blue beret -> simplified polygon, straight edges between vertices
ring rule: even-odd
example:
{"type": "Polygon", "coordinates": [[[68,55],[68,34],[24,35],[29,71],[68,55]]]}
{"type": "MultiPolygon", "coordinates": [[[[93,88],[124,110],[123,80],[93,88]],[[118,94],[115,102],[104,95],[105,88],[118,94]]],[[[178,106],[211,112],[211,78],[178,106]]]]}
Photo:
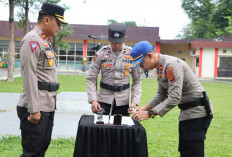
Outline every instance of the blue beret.
{"type": "Polygon", "coordinates": [[[142,42],[138,42],[132,49],[130,53],[130,56],[132,56],[133,60],[131,68],[137,68],[139,66],[143,59],[146,54],[151,51],[153,47],[152,46],[148,41],[140,41],[142,42]]]}

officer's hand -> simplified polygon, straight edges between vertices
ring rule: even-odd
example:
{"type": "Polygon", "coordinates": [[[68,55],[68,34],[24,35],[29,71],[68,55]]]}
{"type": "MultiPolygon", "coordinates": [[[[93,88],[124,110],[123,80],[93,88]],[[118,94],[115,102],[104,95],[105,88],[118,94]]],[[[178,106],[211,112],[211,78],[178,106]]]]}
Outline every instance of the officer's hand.
{"type": "Polygon", "coordinates": [[[148,111],[138,110],[137,111],[133,113],[132,118],[136,119],[137,121],[148,120],[146,119],[150,118],[148,114],[148,111]]]}
{"type": "Polygon", "coordinates": [[[37,124],[40,120],[41,116],[41,113],[39,112],[35,112],[37,113],[30,113],[30,115],[28,117],[28,121],[33,124],[37,124]]]}
{"type": "Polygon", "coordinates": [[[91,102],[92,106],[92,111],[93,113],[97,113],[101,111],[101,107],[99,103],[95,100],[94,100],[91,102]]]}
{"type": "Polygon", "coordinates": [[[139,110],[146,111],[147,111],[151,109],[151,106],[147,104],[142,107],[140,107],[136,108],[136,111],[141,111],[139,110]]]}
{"type": "Polygon", "coordinates": [[[128,112],[130,115],[131,113],[136,112],[136,107],[137,105],[133,103],[131,104],[130,107],[128,108],[128,112]],[[132,109],[132,108],[134,108],[132,109]],[[134,110],[133,110],[134,109],[134,110]]]}

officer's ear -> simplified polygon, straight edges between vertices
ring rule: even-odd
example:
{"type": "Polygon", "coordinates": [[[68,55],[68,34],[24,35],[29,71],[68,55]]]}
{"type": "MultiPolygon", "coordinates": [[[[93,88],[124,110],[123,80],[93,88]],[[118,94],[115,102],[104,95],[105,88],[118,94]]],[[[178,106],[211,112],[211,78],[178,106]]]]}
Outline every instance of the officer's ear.
{"type": "Polygon", "coordinates": [[[50,25],[48,24],[52,21],[52,17],[48,16],[45,16],[43,20],[45,25],[50,25]]]}
{"type": "Polygon", "coordinates": [[[44,24],[47,25],[49,24],[50,18],[47,16],[45,16],[43,20],[44,24]]]}
{"type": "Polygon", "coordinates": [[[152,53],[149,52],[146,54],[149,58],[150,60],[152,57],[152,53]]]}

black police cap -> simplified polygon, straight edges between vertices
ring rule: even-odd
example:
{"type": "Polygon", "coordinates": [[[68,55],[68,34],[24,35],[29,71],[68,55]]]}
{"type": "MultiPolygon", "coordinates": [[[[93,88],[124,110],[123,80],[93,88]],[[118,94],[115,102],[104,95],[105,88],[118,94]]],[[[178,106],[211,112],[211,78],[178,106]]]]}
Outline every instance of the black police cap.
{"type": "Polygon", "coordinates": [[[109,25],[108,28],[108,40],[113,43],[123,43],[125,40],[126,29],[126,25],[121,23],[113,23],[109,25]]]}
{"type": "Polygon", "coordinates": [[[54,4],[48,3],[43,3],[43,4],[40,11],[39,10],[39,14],[50,15],[55,16],[58,20],[64,24],[68,24],[67,23],[64,19],[64,13],[65,9],[64,8],[54,4]]]}

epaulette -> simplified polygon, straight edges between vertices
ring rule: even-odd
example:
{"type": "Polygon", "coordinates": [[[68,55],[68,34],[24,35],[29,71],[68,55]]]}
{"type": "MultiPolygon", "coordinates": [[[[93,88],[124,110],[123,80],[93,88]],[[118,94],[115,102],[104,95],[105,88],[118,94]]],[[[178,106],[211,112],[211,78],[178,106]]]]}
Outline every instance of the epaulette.
{"type": "Polygon", "coordinates": [[[110,45],[105,45],[107,46],[103,46],[99,51],[111,48],[108,46],[110,45]]]}

